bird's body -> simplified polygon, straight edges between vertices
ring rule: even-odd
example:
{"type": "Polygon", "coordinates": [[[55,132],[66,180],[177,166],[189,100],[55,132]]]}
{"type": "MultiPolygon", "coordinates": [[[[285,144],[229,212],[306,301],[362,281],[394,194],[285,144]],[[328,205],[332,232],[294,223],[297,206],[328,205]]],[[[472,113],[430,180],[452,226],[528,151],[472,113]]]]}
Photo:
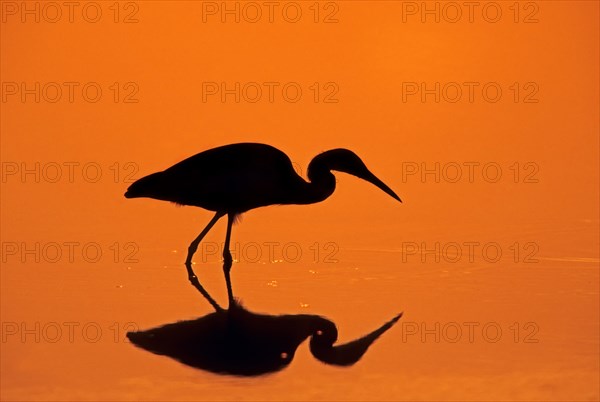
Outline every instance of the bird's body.
{"type": "Polygon", "coordinates": [[[243,143],[223,146],[202,152],[184,160],[165,170],[140,179],[138,186],[133,185],[126,197],[134,197],[144,193],[153,198],[169,201],[182,205],[196,206],[212,211],[238,214],[256,208],[274,204],[286,204],[305,203],[310,201],[306,195],[307,183],[295,172],[291,161],[286,154],[269,145],[253,143],[243,143]]]}
{"type": "Polygon", "coordinates": [[[357,155],[347,149],[335,149],[316,155],[307,168],[309,183],[296,173],[288,156],[270,145],[254,143],[240,143],[222,146],[202,152],[184,160],[161,172],[154,173],[140,179],[132,184],[124,195],[128,198],[145,197],[168,201],[183,205],[195,206],[216,212],[215,217],[192,243],[189,248],[186,263],[190,280],[217,309],[217,304],[209,298],[199,283],[191,268],[191,258],[203,237],[224,214],[229,217],[224,253],[225,264],[224,269],[228,286],[230,305],[233,300],[229,276],[232,261],[229,249],[229,243],[232,223],[237,215],[256,208],[278,204],[308,204],[323,201],[335,191],[336,182],[331,170],[349,173],[372,183],[400,202],[399,197],[386,185],[369,171],[357,155]]]}

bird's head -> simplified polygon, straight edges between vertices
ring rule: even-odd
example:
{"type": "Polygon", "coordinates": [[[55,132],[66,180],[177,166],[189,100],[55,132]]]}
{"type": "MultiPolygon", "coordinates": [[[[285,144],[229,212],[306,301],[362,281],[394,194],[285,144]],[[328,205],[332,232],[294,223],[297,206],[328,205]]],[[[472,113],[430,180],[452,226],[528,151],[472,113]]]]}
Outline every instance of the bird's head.
{"type": "Polygon", "coordinates": [[[309,165],[308,170],[308,177],[313,182],[323,171],[330,170],[334,170],[350,174],[367,181],[373,184],[395,199],[401,202],[399,196],[369,170],[361,159],[353,152],[349,150],[340,148],[327,151],[322,153],[314,158],[309,165]]]}
{"type": "Polygon", "coordinates": [[[324,363],[339,366],[349,366],[359,361],[369,348],[379,337],[393,326],[401,318],[402,312],[395,317],[374,331],[356,340],[340,345],[334,345],[337,339],[337,330],[334,323],[322,318],[317,322],[316,329],[310,340],[310,349],[313,356],[324,363]]]}

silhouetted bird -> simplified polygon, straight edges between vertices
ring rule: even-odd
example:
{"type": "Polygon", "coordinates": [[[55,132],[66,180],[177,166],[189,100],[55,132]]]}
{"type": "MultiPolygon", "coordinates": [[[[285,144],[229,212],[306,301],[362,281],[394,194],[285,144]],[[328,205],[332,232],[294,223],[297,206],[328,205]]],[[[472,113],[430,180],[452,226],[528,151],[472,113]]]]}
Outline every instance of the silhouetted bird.
{"type": "Polygon", "coordinates": [[[232,224],[236,216],[254,208],[277,204],[309,204],[323,201],[335,191],[336,181],[331,170],[348,173],[372,183],[397,200],[401,201],[399,197],[370,171],[356,154],[346,149],[335,149],[321,153],[310,162],[307,173],[309,183],[296,173],[290,159],[281,151],[271,146],[257,143],[238,143],[207,150],[182,161],[164,171],[151,174],[136,181],[130,186],[125,194],[127,198],[146,197],[173,202],[177,204],[201,207],[216,212],[213,218],[197,237],[190,244],[185,264],[190,282],[206,297],[216,310],[221,309],[202,287],[192,269],[192,257],[202,239],[221,217],[228,215],[227,229],[223,255],[224,263],[223,269],[227,286],[230,306],[234,301],[230,278],[232,259],[229,249],[232,224]]]}
{"type": "Polygon", "coordinates": [[[137,346],[153,353],[170,357],[190,366],[217,373],[251,376],[264,374],[280,370],[290,364],[298,347],[306,338],[310,337],[310,350],[314,357],[327,364],[341,366],[350,366],[359,361],[373,343],[399,320],[401,313],[374,331],[354,341],[341,345],[334,345],[338,334],[336,326],[331,320],[315,315],[302,314],[276,316],[252,313],[234,302],[227,311],[219,311],[194,320],[182,321],[143,331],[126,333],[129,340],[137,346]]]}

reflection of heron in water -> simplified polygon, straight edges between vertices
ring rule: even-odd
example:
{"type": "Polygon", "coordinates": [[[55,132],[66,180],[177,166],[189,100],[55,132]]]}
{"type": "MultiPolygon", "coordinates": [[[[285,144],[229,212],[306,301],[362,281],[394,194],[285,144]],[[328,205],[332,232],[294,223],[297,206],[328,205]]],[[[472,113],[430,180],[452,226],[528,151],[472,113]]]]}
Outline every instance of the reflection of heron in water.
{"type": "Polygon", "coordinates": [[[372,343],[399,320],[400,314],[369,334],[357,340],[338,346],[333,346],[337,339],[337,328],[332,321],[316,315],[288,315],[274,316],[251,313],[235,302],[225,311],[218,311],[195,320],[179,322],[141,332],[128,332],[127,337],[137,346],[157,354],[169,356],[187,365],[216,373],[242,375],[258,375],[281,370],[291,362],[297,348],[306,338],[310,337],[310,350],[314,357],[325,363],[340,366],[350,366],[360,360],[372,343]]]}
{"type": "Polygon", "coordinates": [[[219,311],[219,306],[201,286],[192,268],[192,258],[203,238],[220,218],[227,214],[228,220],[223,254],[224,264],[224,271],[230,306],[234,303],[230,277],[230,271],[233,259],[229,250],[232,225],[238,215],[254,208],[277,204],[309,204],[323,201],[335,191],[336,181],[332,170],[348,173],[372,183],[400,202],[399,197],[370,171],[356,154],[346,149],[336,149],[324,152],[316,156],[309,164],[307,175],[310,182],[306,181],[296,173],[291,161],[284,153],[269,145],[253,143],[238,143],[208,150],[186,159],[163,171],[149,175],[138,180],[130,186],[125,194],[127,198],[146,197],[174,202],[178,204],[196,206],[216,212],[213,218],[190,245],[185,263],[190,281],[209,301],[219,311]]]}

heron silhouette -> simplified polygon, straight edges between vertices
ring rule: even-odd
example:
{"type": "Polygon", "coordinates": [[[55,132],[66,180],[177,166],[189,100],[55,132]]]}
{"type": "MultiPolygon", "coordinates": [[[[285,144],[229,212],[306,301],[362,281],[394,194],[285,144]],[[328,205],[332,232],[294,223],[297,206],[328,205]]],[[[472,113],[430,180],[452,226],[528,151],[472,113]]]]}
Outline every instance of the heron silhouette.
{"type": "Polygon", "coordinates": [[[323,201],[334,192],[337,183],[331,170],[347,173],[372,183],[401,203],[400,198],[385,184],[372,173],[355,153],[346,149],[335,149],[324,152],[312,159],[308,166],[308,182],[296,173],[288,156],[276,148],[269,145],[257,143],[236,143],[215,148],[199,153],[174,165],[166,170],[148,175],[132,183],[125,194],[126,199],[144,197],[173,202],[180,205],[196,206],[215,212],[214,216],[189,246],[185,263],[189,280],[204,296],[217,311],[223,310],[202,287],[192,268],[192,258],[202,240],[220,218],[227,215],[228,219],[223,254],[223,268],[228,294],[229,306],[234,304],[230,275],[233,260],[229,249],[232,226],[238,215],[255,208],[279,204],[310,204],[323,201]]]}
{"type": "Polygon", "coordinates": [[[182,321],[147,330],[127,333],[129,340],[137,346],[153,353],[170,357],[190,366],[216,373],[246,376],[262,375],[280,370],[288,366],[294,358],[298,346],[310,337],[310,352],[317,359],[326,364],[337,366],[352,366],[361,359],[373,343],[400,319],[402,312],[362,338],[343,344],[337,344],[338,332],[335,323],[328,319],[317,315],[300,314],[274,315],[258,314],[247,310],[236,301],[227,311],[220,311],[192,320],[182,321]]]}

